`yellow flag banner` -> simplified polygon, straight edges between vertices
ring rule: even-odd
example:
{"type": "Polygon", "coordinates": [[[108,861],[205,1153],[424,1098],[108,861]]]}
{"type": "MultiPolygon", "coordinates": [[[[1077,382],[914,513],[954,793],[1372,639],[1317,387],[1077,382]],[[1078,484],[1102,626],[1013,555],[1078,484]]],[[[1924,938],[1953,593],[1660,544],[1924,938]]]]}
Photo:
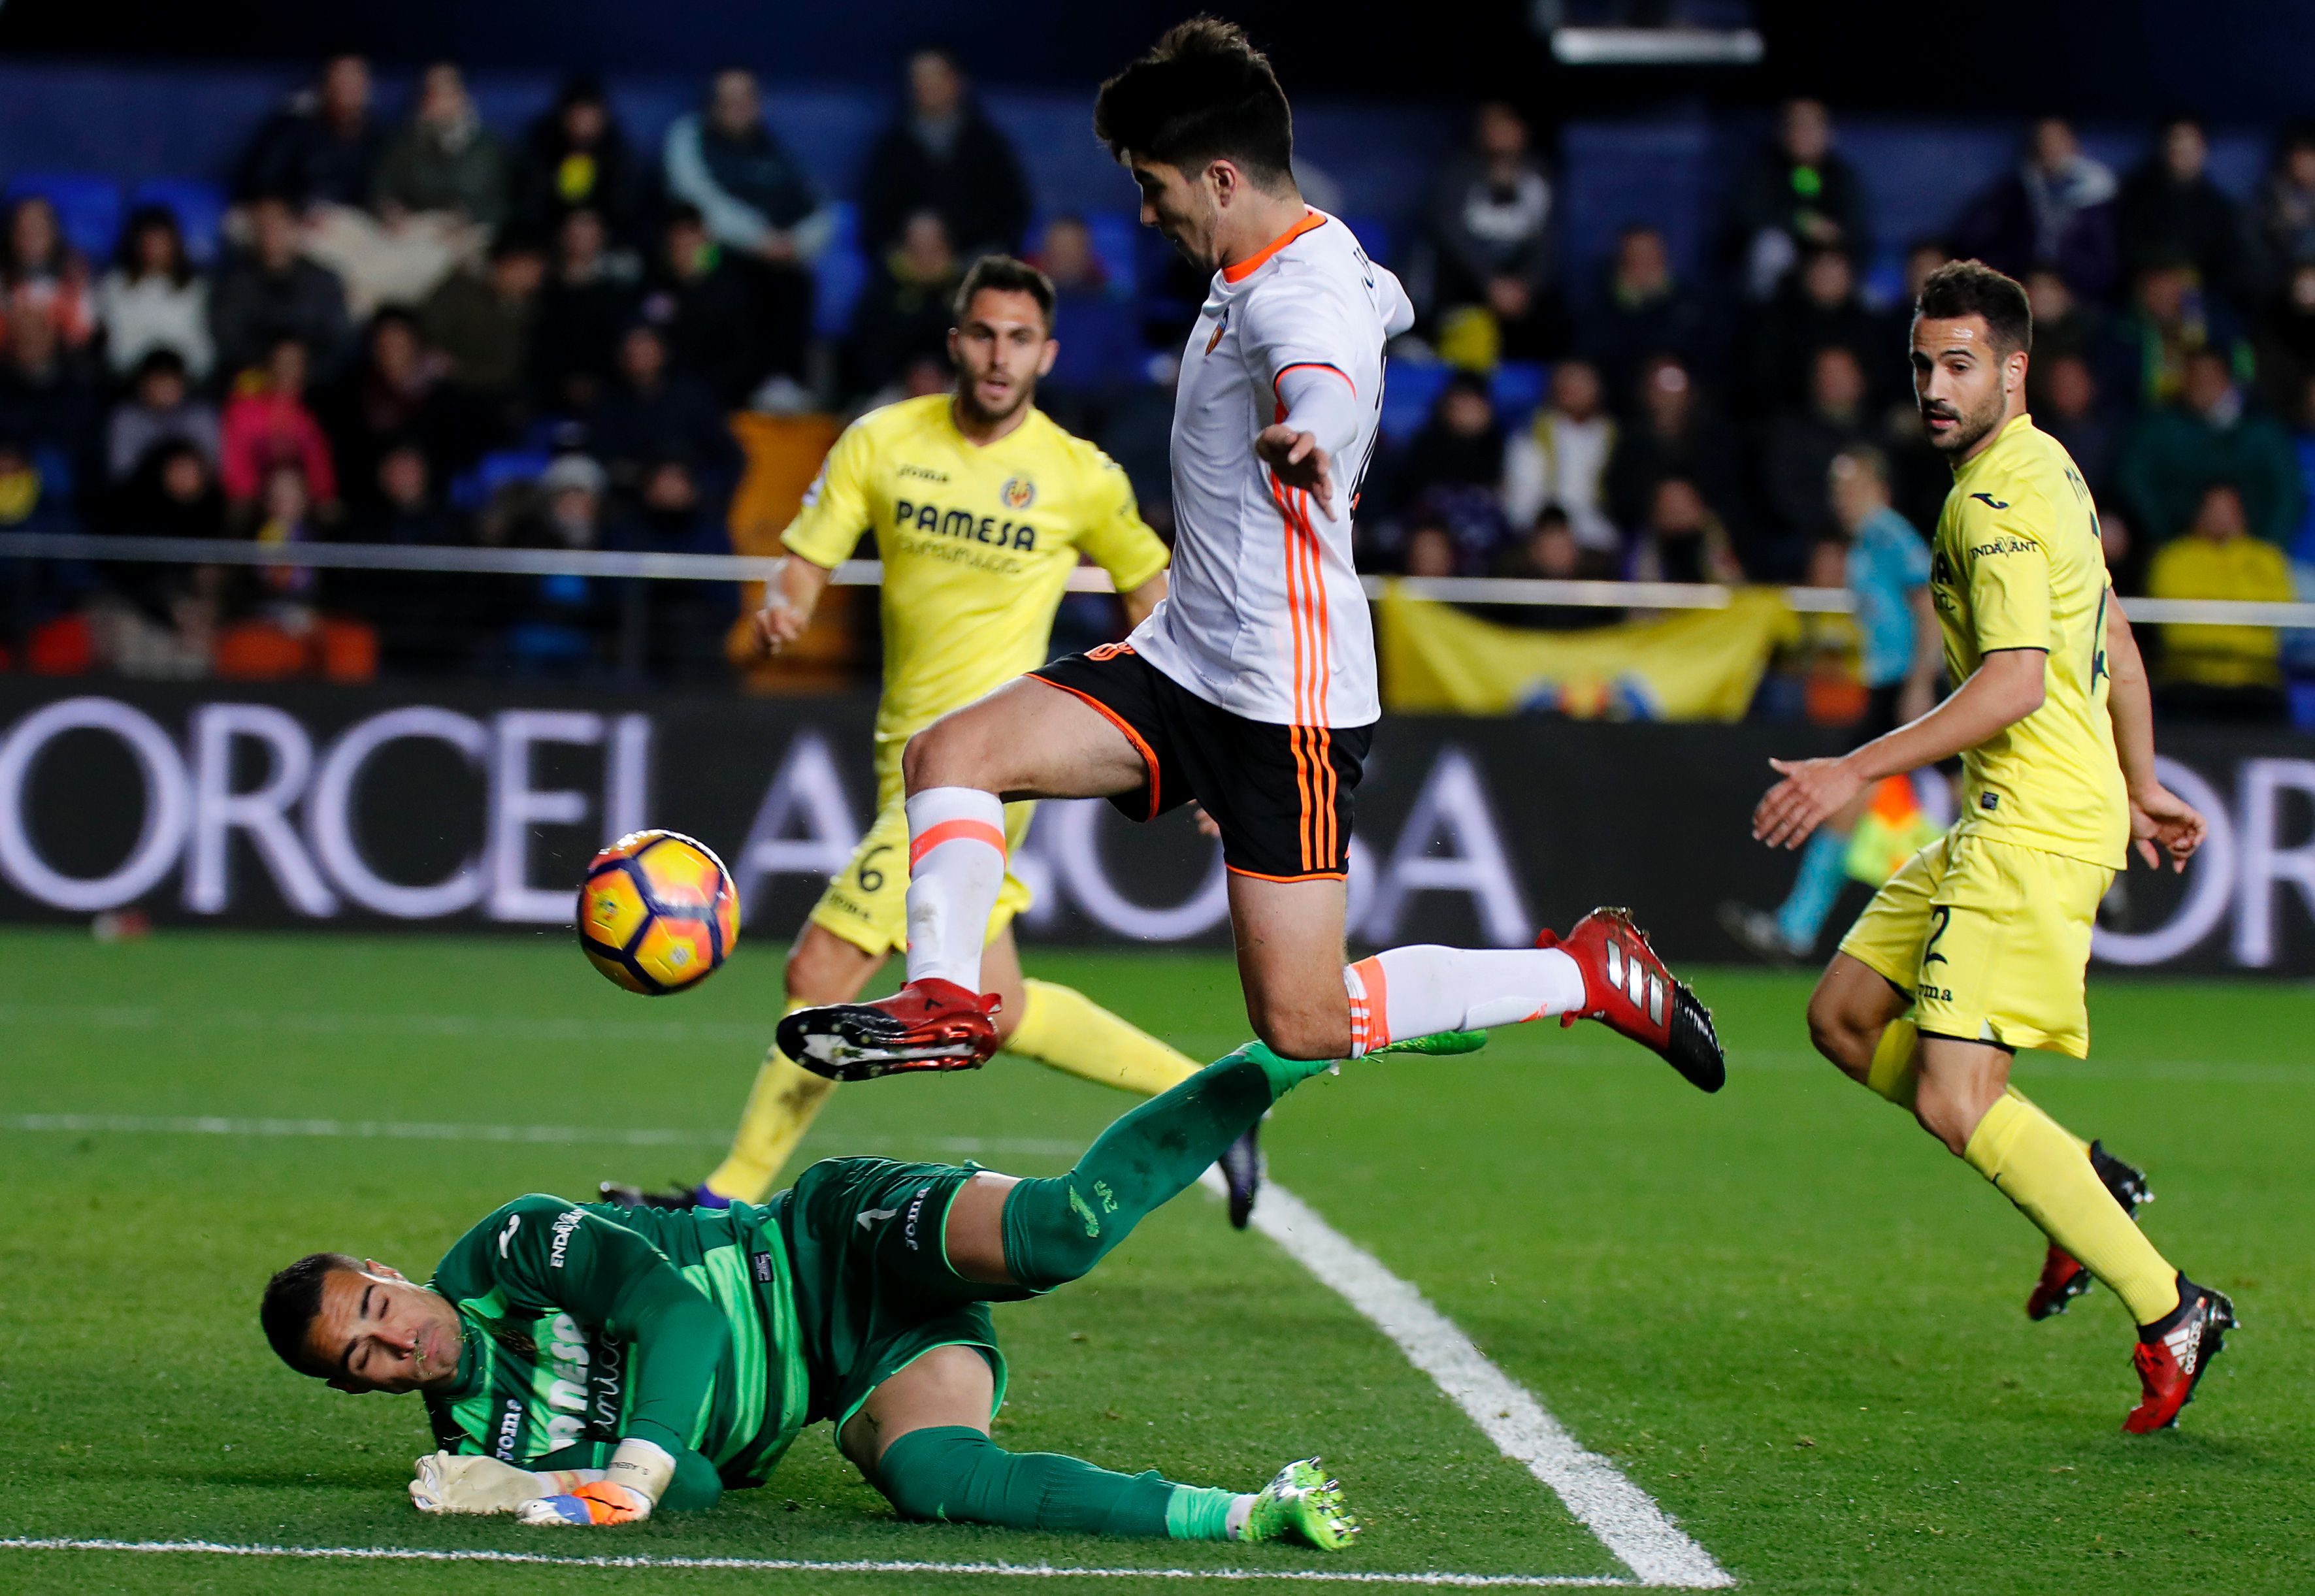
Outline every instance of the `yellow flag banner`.
{"type": "Polygon", "coordinates": [[[1391,712],[1494,714],[1549,710],[1583,720],[1741,720],[1775,650],[1799,638],[1799,618],[1775,590],[1738,590],[1725,608],[1675,612],[1663,617],[1567,633],[1532,630],[1481,620],[1442,603],[1405,597],[1393,583],[1378,604],[1384,702],[1391,712]]]}

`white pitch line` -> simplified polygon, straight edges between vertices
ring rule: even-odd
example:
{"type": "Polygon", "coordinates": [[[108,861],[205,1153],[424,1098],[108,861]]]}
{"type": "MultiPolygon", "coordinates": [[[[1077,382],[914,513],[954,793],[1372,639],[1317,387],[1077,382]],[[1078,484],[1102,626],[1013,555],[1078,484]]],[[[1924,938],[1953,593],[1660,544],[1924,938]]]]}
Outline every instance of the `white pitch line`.
{"type": "MultiPolygon", "coordinates": [[[[1532,1396],[1486,1356],[1464,1331],[1423,1297],[1419,1290],[1334,1228],[1298,1197],[1274,1182],[1264,1182],[1251,1223],[1388,1335],[1417,1370],[1428,1376],[1505,1455],[1524,1464],[1645,1585],[1699,1589],[1729,1588],[1736,1582],[1651,1498],[1607,1460],[1581,1446],[1532,1396]]],[[[1205,1184],[1215,1190],[1220,1177],[1210,1170],[1205,1184]]]]}
{"type": "Polygon", "coordinates": [[[164,1541],[13,1538],[0,1539],[0,1550],[99,1551],[326,1560],[521,1565],[574,1568],[980,1575],[1019,1578],[1131,1579],[1252,1583],[1328,1583],[1465,1589],[1633,1588],[1631,1581],[1610,1576],[1546,1575],[1488,1575],[1450,1573],[1105,1567],[1016,1564],[866,1559],[820,1560],[668,1556],[583,1556],[484,1550],[232,1544],[194,1540],[164,1541]]]}
{"type": "MultiPolygon", "coordinates": [[[[152,1116],[76,1113],[30,1113],[0,1117],[0,1130],[395,1139],[561,1145],[605,1144],[639,1147],[720,1145],[728,1141],[730,1131],[643,1128],[616,1129],[561,1126],[206,1116],[152,1116]]],[[[1083,1143],[1052,1139],[998,1139],[900,1136],[892,1139],[913,1146],[971,1156],[981,1153],[1068,1156],[1082,1151],[1083,1143]]]]}

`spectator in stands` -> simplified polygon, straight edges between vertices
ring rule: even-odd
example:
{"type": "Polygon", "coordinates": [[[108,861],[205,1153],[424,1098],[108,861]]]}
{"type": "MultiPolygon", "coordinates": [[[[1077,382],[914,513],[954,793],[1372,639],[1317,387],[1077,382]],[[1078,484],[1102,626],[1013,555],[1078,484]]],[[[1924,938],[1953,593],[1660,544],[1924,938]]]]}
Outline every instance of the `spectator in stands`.
{"type": "Polygon", "coordinates": [[[2259,194],[2258,226],[2266,251],[2275,264],[2284,270],[2315,259],[2315,123],[2301,122],[2287,129],[2279,143],[2275,157],[2259,194]]]}
{"type": "MultiPolygon", "coordinates": [[[[2164,624],[2155,687],[2158,708],[2183,717],[2236,722],[2278,722],[2284,717],[2278,631],[2266,626],[2164,624]]],[[[2166,543],[2153,556],[2149,579],[2149,594],[2158,598],[2286,602],[2295,597],[2288,562],[2280,546],[2251,536],[2243,496],[2227,481],[2214,481],[2203,489],[2188,532],[2166,543]]]]}
{"type": "Polygon", "coordinates": [[[1512,526],[1531,525],[1547,503],[1557,504],[1566,515],[1578,542],[1589,549],[1619,550],[1623,540],[1608,513],[1605,487],[1606,469],[1619,430],[1605,409],[1599,371],[1584,360],[1560,361],[1552,371],[1548,398],[1528,428],[1512,440],[1506,455],[1503,493],[1505,514],[1512,526]]]}
{"type": "Polygon", "coordinates": [[[279,466],[294,467],[309,499],[329,506],[337,499],[337,478],[329,442],[306,400],[308,364],[306,348],[295,337],[281,337],[270,349],[262,373],[252,373],[226,405],[221,430],[220,480],[228,501],[244,507],[254,502],[264,489],[267,476],[279,466]]]}
{"type": "MultiPolygon", "coordinates": [[[[377,629],[385,664],[398,670],[439,668],[462,655],[487,607],[479,584],[424,572],[380,571],[341,573],[333,595],[346,609],[377,629]]],[[[470,541],[464,523],[440,502],[430,458],[415,442],[401,442],[380,453],[362,496],[363,507],[350,523],[349,536],[356,542],[398,545],[455,545],[470,541]]]]}
{"type": "MultiPolygon", "coordinates": [[[[1751,336],[1746,339],[1746,388],[1754,402],[1772,408],[1800,404],[1808,394],[1816,352],[1826,346],[1840,345],[1853,351],[1861,364],[1876,348],[1884,324],[1865,305],[1858,291],[1853,263],[1846,253],[1835,248],[1810,249],[1768,303],[1750,318],[1751,336]]],[[[1894,395],[1897,376],[1903,371],[1898,346],[1883,350],[1873,367],[1892,375],[1881,386],[1894,395]]]]}
{"type": "Polygon", "coordinates": [[[492,244],[485,270],[463,270],[448,276],[419,309],[419,323],[426,342],[445,358],[447,383],[487,435],[475,440],[481,447],[519,432],[525,415],[523,386],[530,369],[531,341],[546,264],[537,244],[511,233],[492,244]]]}
{"type": "Polygon", "coordinates": [[[2099,528],[2101,547],[2114,590],[2124,597],[2137,597],[2144,592],[2144,580],[2149,561],[2145,540],[2137,536],[2122,511],[2109,503],[2099,504],[2099,528]]]}
{"type": "Polygon", "coordinates": [[[2298,468],[2288,438],[2275,420],[2251,406],[2223,354],[2205,348],[2188,356],[2183,401],[2144,415],[2127,438],[2116,474],[2116,489],[2134,528],[2160,543],[2187,531],[2212,484],[2228,483],[2241,506],[2248,528],[2257,537],[2279,547],[2289,544],[2302,509],[2298,468]]]}
{"type": "MultiPolygon", "coordinates": [[[[442,503],[436,491],[436,474],[426,450],[412,439],[390,444],[377,455],[359,510],[350,524],[353,541],[405,545],[450,545],[470,541],[459,518],[442,503]]],[[[437,585],[440,580],[427,574],[427,584],[437,585]]]]}
{"type": "Polygon", "coordinates": [[[2097,379],[2089,360],[2078,353],[2062,353],[2044,362],[2036,358],[2032,372],[2040,379],[2032,413],[2036,426],[2058,440],[2076,464],[2095,498],[2107,493],[2120,443],[2121,426],[2102,404],[2097,379]]]}
{"type": "Polygon", "coordinates": [[[533,344],[533,381],[545,405],[576,415],[591,412],[611,371],[619,334],[634,312],[638,296],[636,262],[624,252],[612,252],[603,218],[591,208],[579,208],[563,214],[557,232],[555,260],[543,288],[533,344]]]}
{"type": "Polygon", "coordinates": [[[953,295],[962,270],[941,216],[928,209],[910,217],[898,242],[876,261],[855,309],[848,347],[852,393],[871,393],[891,381],[918,359],[944,359],[953,295]]]}
{"type": "Polygon", "coordinates": [[[514,224],[536,236],[555,237],[571,214],[583,210],[593,215],[609,238],[626,247],[641,242],[643,174],[625,131],[612,110],[602,81],[590,73],[566,78],[553,106],[532,122],[512,173],[511,215],[514,224]]]}
{"type": "Polygon", "coordinates": [[[1459,575],[1457,546],[1450,532],[1443,525],[1434,521],[1418,521],[1406,537],[1402,565],[1404,575],[1419,579],[1450,578],[1459,575]]]}
{"type": "Polygon", "coordinates": [[[375,173],[371,196],[373,208],[390,224],[405,215],[431,215],[472,226],[487,239],[506,218],[509,191],[509,163],[503,146],[483,123],[457,66],[438,61],[422,71],[411,118],[387,142],[375,173]]]}
{"type": "Polygon", "coordinates": [[[308,350],[317,372],[334,372],[348,345],[350,332],[344,290],[335,272],[303,256],[299,225],[288,202],[267,195],[249,206],[250,244],[220,270],[209,297],[210,330],[219,369],[227,378],[262,363],[280,339],[294,338],[308,350]]]}
{"type": "Polygon", "coordinates": [[[1657,483],[1648,511],[1628,555],[1628,573],[1633,581],[1736,584],[1744,581],[1745,572],[1722,521],[1694,483],[1674,476],[1657,483]]]}
{"type": "Polygon", "coordinates": [[[801,371],[809,315],[809,297],[775,306],[759,295],[746,266],[711,237],[706,221],[696,208],[679,205],[666,219],[661,249],[643,284],[643,313],[661,329],[675,368],[698,379],[727,409],[740,407],[775,368],[792,378],[801,371]],[[767,316],[776,311],[781,319],[777,327],[767,326],[767,316]]]}
{"type": "Polygon", "coordinates": [[[1823,102],[1806,98],[1789,101],[1781,111],[1778,137],[1761,149],[1740,179],[1734,191],[1727,232],[1728,258],[1737,263],[1752,297],[1769,297],[1805,250],[1837,248],[1855,255],[1871,251],[1861,181],[1853,166],[1832,146],[1832,128],[1823,102]]]}
{"type": "Polygon", "coordinates": [[[2024,279],[2033,319],[2034,342],[2028,380],[2032,386],[2048,363],[2067,354],[2096,359],[2101,348],[2103,327],[2099,314],[2073,292],[2061,274],[2052,268],[2040,266],[2024,279]]]}
{"type": "Polygon", "coordinates": [[[9,210],[5,235],[0,244],[0,337],[5,337],[6,325],[35,315],[49,323],[60,349],[73,355],[88,346],[99,325],[87,262],[65,240],[53,203],[41,195],[29,195],[16,200],[9,210]]]}
{"type": "Polygon", "coordinates": [[[989,253],[1017,253],[1030,216],[1031,198],[1012,144],[979,106],[955,58],[942,49],[919,49],[909,57],[907,71],[907,103],[870,150],[860,181],[861,243],[873,258],[901,243],[914,216],[928,210],[939,216],[957,253],[969,261],[989,253]]]}
{"type": "Polygon", "coordinates": [[[1689,480],[1716,507],[1739,543],[1749,543],[1751,517],[1743,512],[1743,457],[1735,432],[1707,402],[1689,367],[1676,355],[1663,352],[1646,360],[1638,381],[1636,413],[1630,423],[1619,429],[1604,482],[1610,513],[1619,527],[1636,528],[1646,516],[1659,482],[1676,476],[1689,480]]]}
{"type": "MultiPolygon", "coordinates": [[[[218,569],[148,563],[113,563],[103,567],[102,589],[89,608],[98,661],[126,675],[146,678],[193,678],[208,674],[223,574],[218,569]]],[[[111,531],[124,536],[215,539],[226,535],[226,507],[217,480],[213,459],[188,439],[160,439],[146,451],[110,500],[105,523],[111,531]]]]}
{"type": "Polygon", "coordinates": [[[37,313],[16,319],[0,361],[0,433],[27,448],[56,502],[67,502],[93,478],[101,411],[100,397],[82,363],[70,359],[52,322],[37,313]]]}
{"type": "MultiPolygon", "coordinates": [[[[511,621],[505,636],[510,665],[519,675],[585,675],[597,668],[614,611],[614,584],[595,578],[561,576],[511,579],[498,611],[511,621]]],[[[601,466],[585,454],[558,457],[538,482],[536,507],[514,519],[508,539],[517,546],[561,550],[588,550],[604,545],[608,515],[606,474],[601,466]]]]}
{"type": "Polygon", "coordinates": [[[638,321],[625,331],[618,347],[616,372],[590,430],[593,451],[608,467],[608,480],[625,492],[638,492],[651,462],[673,457],[688,461],[703,500],[719,515],[738,479],[741,457],[724,411],[696,378],[672,367],[664,333],[650,321],[638,321]]]}
{"type": "Polygon", "coordinates": [[[416,445],[439,464],[471,457],[472,450],[438,389],[447,362],[439,353],[426,347],[413,314],[391,306],[374,316],[363,340],[363,352],[322,395],[315,409],[332,444],[336,470],[356,495],[367,492],[376,479],[378,462],[385,453],[406,444],[416,445]]]}
{"type": "MultiPolygon", "coordinates": [[[[738,588],[717,582],[639,582],[625,602],[640,607],[644,669],[656,678],[695,681],[725,675],[725,638],[739,612],[738,588]]],[[[670,453],[647,465],[636,500],[638,514],[620,530],[622,540],[646,551],[687,554],[731,554],[730,532],[718,510],[701,491],[687,458],[670,453]]]]}
{"type": "Polygon", "coordinates": [[[137,370],[148,354],[162,348],[174,352],[190,376],[205,380],[213,364],[214,352],[208,327],[208,283],[190,262],[176,214],[165,206],[144,206],[132,212],[121,234],[116,264],[97,285],[96,310],[104,332],[107,360],[114,376],[124,378],[137,370]]]}
{"type": "Polygon", "coordinates": [[[347,53],[326,60],[314,86],[300,92],[261,126],[241,162],[233,184],[234,200],[244,206],[268,198],[283,200],[297,208],[326,204],[351,208],[368,204],[385,134],[370,113],[372,84],[367,59],[347,53]]]}
{"type": "Polygon", "coordinates": [[[2310,377],[2315,377],[2315,259],[2292,265],[2260,325],[2257,365],[2261,388],[2269,403],[2280,412],[2290,412],[2306,392],[2310,377]]]}
{"type": "Polygon", "coordinates": [[[753,317],[767,369],[793,382],[803,373],[803,353],[811,325],[813,283],[811,269],[833,235],[835,214],[765,121],[755,78],[745,70],[729,69],[715,75],[706,111],[679,119],[667,133],[664,152],[666,183],[671,195],[695,209],[706,238],[730,254],[734,271],[744,269],[758,306],[753,317]]]}
{"type": "Polygon", "coordinates": [[[2123,269],[2127,276],[2159,263],[2181,260],[2193,266],[2205,289],[2223,296],[2239,311],[2250,309],[2257,285],[2248,220],[2242,208],[2222,190],[2207,173],[2208,143],[2201,124],[2192,117],[2169,118],[2159,128],[2153,150],[2122,182],[2115,206],[2116,234],[2123,269]]]}
{"type": "Polygon", "coordinates": [[[2157,262],[2140,274],[2130,307],[2111,326],[2104,356],[2104,386],[2109,393],[2139,408],[2160,405],[2178,398],[2185,389],[2188,359],[2196,351],[2213,348],[2248,370],[2251,353],[2225,303],[2202,290],[2191,265],[2176,261],[2157,262]]]}
{"type": "Polygon", "coordinates": [[[2111,170],[2083,153],[2069,123],[2054,116],[2036,122],[2019,165],[1971,201],[1955,225],[1951,242],[1958,257],[1977,257],[2018,278],[2039,264],[2055,268],[2078,294],[2101,299],[2113,289],[2118,276],[2115,205],[2118,186],[2111,170]]]}
{"type": "Polygon", "coordinates": [[[1857,355],[1845,345],[1830,345],[1816,350],[1812,367],[1807,406],[1778,412],[1769,424],[1762,457],[1765,495],[1772,524],[1746,555],[1754,573],[1766,581],[1796,579],[1813,545],[1842,536],[1824,490],[1833,458],[1846,449],[1871,439],[1866,381],[1857,355]]]}
{"type": "Polygon", "coordinates": [[[1492,366],[1495,358],[1530,360],[1551,359],[1564,350],[1568,334],[1566,313],[1557,286],[1552,187],[1530,149],[1528,124],[1508,103],[1489,101],[1475,115],[1472,147],[1451,161],[1433,182],[1429,232],[1437,260],[1434,301],[1442,348],[1459,339],[1455,318],[1480,312],[1492,325],[1494,356],[1468,362],[1492,366]]]}
{"type": "Polygon", "coordinates": [[[1442,527],[1455,545],[1454,566],[1458,574],[1483,574],[1499,557],[1510,536],[1500,492],[1505,471],[1506,442],[1486,377],[1460,371],[1452,377],[1396,466],[1392,498],[1404,519],[1416,525],[1442,527]]]}
{"type": "MultiPolygon", "coordinates": [[[[1507,545],[1491,574],[1508,579],[1564,581],[1616,581],[1621,577],[1619,556],[1603,550],[1585,547],[1577,540],[1565,513],[1556,506],[1546,505],[1527,536],[1507,545]]],[[[1507,604],[1486,607],[1482,613],[1495,623],[1550,631],[1577,630],[1614,624],[1623,618],[1623,611],[1608,607],[1574,605],[1507,604]]]]}
{"type": "Polygon", "coordinates": [[[1599,304],[1583,318],[1576,338],[1578,350],[1599,368],[1614,403],[1627,405],[1641,395],[1635,386],[1645,362],[1660,352],[1677,355],[1688,369],[1696,370],[1707,354],[1708,327],[1701,302],[1674,279],[1665,241],[1659,229],[1635,223],[1621,230],[1599,304]]]}
{"type": "Polygon", "coordinates": [[[129,475],[156,444],[165,441],[190,443],[214,469],[220,455],[220,425],[216,406],[194,395],[183,357],[166,345],[151,350],[138,364],[126,396],[115,407],[105,423],[107,474],[115,483],[129,475]]]}
{"type": "Polygon", "coordinates": [[[1081,431],[1093,407],[1140,377],[1144,357],[1139,332],[1140,309],[1109,280],[1084,219],[1066,213],[1047,223],[1038,248],[1030,258],[1053,282],[1056,297],[1054,322],[1059,350],[1053,368],[1039,383],[1039,404],[1081,431]]]}

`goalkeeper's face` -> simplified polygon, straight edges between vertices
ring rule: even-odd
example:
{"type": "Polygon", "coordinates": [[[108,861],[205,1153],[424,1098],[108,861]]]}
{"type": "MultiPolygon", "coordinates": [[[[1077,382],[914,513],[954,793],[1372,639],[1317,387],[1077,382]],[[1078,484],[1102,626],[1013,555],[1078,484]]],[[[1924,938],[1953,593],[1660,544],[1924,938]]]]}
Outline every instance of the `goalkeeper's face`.
{"type": "Polygon", "coordinates": [[[463,1335],[456,1308],[440,1295],[414,1284],[389,1266],[366,1260],[362,1270],[336,1269],[324,1279],[319,1305],[308,1330],[307,1349],[313,1370],[323,1373],[332,1388],[351,1393],[377,1392],[396,1393],[448,1385],[456,1379],[463,1335]]]}

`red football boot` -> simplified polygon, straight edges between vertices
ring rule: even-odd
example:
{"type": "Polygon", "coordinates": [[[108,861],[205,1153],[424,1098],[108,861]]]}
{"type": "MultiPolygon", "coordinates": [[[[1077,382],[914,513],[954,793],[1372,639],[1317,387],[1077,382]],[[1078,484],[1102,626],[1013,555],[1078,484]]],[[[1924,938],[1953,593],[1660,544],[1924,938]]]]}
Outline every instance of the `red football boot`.
{"type": "Polygon", "coordinates": [[[1539,938],[1539,947],[1559,947],[1570,954],[1583,971],[1587,994],[1583,1008],[1562,1015],[1563,1026],[1581,1018],[1596,1020],[1659,1054],[1690,1082],[1706,1092],[1717,1092],[1725,1083],[1725,1057],[1709,1013],[1686,984],[1675,980],[1624,909],[1600,908],[1580,920],[1563,939],[1546,930],[1539,938]]]}
{"type": "Polygon", "coordinates": [[[968,1069],[980,1067],[998,1049],[993,1019],[1000,1000],[936,977],[909,982],[891,998],[874,1002],[840,1004],[799,1010],[783,1018],[775,1032],[781,1051],[812,1072],[838,1082],[864,1081],[898,1073],[968,1069]]]}
{"type": "MultiPolygon", "coordinates": [[[[2042,1321],[2064,1312],[2072,1300],[2088,1292],[2096,1281],[2084,1267],[2062,1247],[2053,1242],[2047,1248],[2042,1273],[2028,1299],[2027,1311],[2030,1320],[2042,1321]]],[[[2094,1140],[2088,1153],[2094,1168],[2118,1204],[2135,1220],[2138,1210],[2154,1198],[2142,1171],[2106,1151],[2100,1142],[2094,1140]]]]}
{"type": "Polygon", "coordinates": [[[2222,1293],[2192,1284],[2182,1274],[2178,1281],[2183,1307],[2163,1327],[2143,1327],[2133,1360],[2142,1381],[2142,1401],[2125,1418],[2123,1428],[2127,1433],[2142,1434],[2175,1425],[2179,1411],[2192,1399],[2200,1379],[2222,1348],[2223,1334],[2237,1323],[2231,1301],[2222,1293]]]}

